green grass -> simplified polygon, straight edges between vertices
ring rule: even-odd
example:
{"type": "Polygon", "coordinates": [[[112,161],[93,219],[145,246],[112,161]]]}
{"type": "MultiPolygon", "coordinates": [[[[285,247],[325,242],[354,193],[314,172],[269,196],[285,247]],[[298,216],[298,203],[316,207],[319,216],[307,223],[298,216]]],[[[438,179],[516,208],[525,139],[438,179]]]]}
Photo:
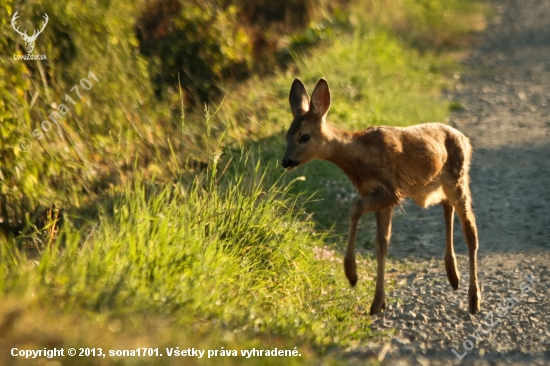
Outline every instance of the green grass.
{"type": "MultiPolygon", "coordinates": [[[[47,226],[17,237],[0,234],[0,364],[29,364],[4,352],[12,348],[71,347],[101,347],[105,350],[144,347],[170,347],[210,349],[299,348],[301,357],[284,359],[284,363],[340,362],[339,356],[346,349],[383,336],[371,333],[367,314],[373,294],[375,263],[371,255],[359,255],[359,286],[351,290],[343,273],[341,258],[353,190],[345,175],[329,163],[313,162],[290,174],[278,167],[285,145],[283,136],[291,121],[287,97],[293,78],[301,77],[310,92],[320,76],[328,79],[333,99],[328,121],[344,129],[357,130],[380,124],[402,126],[446,119],[450,109],[461,107],[440,98],[442,88],[452,88],[452,75],[459,67],[439,46],[458,46],[478,25],[482,8],[474,1],[438,1],[387,0],[357,2],[350,18],[351,31],[317,33],[331,35],[309,54],[294,53],[295,63],[267,78],[256,77],[242,84],[226,86],[227,96],[218,108],[207,107],[207,116],[190,110],[184,120],[174,102],[177,91],[157,104],[147,83],[146,60],[123,53],[111,54],[116,67],[101,66],[95,73],[102,79],[82,103],[82,108],[67,118],[65,139],[56,139],[54,132],[29,155],[13,149],[13,164],[4,172],[42,205],[58,201],[65,209],[65,225],[61,230],[52,218],[47,226]],[[186,160],[208,163],[208,170],[189,169],[186,160]]],[[[38,112],[29,107],[26,82],[31,78],[22,77],[12,97],[26,100],[8,113],[9,103],[0,104],[1,118],[20,117],[27,133],[38,112]]],[[[65,358],[63,364],[182,364],[181,358],[155,359],[65,358]]],[[[239,358],[185,360],[186,364],[281,364],[283,359],[239,358]]],[[[372,248],[372,230],[359,228],[358,244],[372,248]]],[[[119,32],[120,42],[128,47],[136,40],[123,38],[119,32]]],[[[55,91],[70,90],[71,85],[60,82],[55,91]]],[[[4,192],[13,200],[19,193],[12,189],[4,192]]],[[[78,48],[90,48],[79,35],[78,48]]],[[[0,130],[14,141],[21,136],[0,130]]],[[[81,75],[75,64],[70,75],[81,75]]],[[[131,24],[121,19],[126,30],[131,24]]]]}
{"type": "MultiPolygon", "coordinates": [[[[164,318],[188,337],[198,337],[190,329],[195,329],[206,338],[213,332],[234,332],[247,343],[260,335],[268,335],[274,339],[262,342],[263,347],[279,343],[298,347],[304,354],[302,362],[310,345],[320,351],[336,344],[351,345],[372,336],[365,310],[372,295],[372,280],[363,279],[357,289],[350,289],[341,270],[341,263],[329,249],[322,250],[324,236],[314,233],[300,211],[299,198],[289,193],[290,187],[266,177],[266,172],[245,157],[235,163],[235,169],[243,169],[230,176],[213,172],[169,184],[158,184],[137,180],[109,207],[101,208],[98,221],[79,231],[69,228],[60,234],[61,239],[42,249],[38,261],[28,260],[24,252],[3,244],[0,253],[0,291],[19,301],[12,309],[36,314],[37,308],[56,309],[62,314],[98,314],[105,324],[96,328],[108,328],[116,321],[145,331],[147,322],[142,316],[164,318]]],[[[21,341],[8,335],[22,331],[14,324],[4,329],[6,347],[21,347],[21,341]]],[[[94,347],[94,331],[90,329],[81,346],[94,347]]],[[[60,335],[62,344],[67,348],[75,341],[64,330],[60,335]]],[[[219,344],[242,349],[244,345],[221,340],[219,344]]],[[[151,339],[151,347],[170,346],[171,340],[161,344],[151,339]]],[[[31,343],[40,348],[45,340],[39,340],[31,343]]],[[[48,329],[48,321],[34,319],[37,324],[44,323],[48,329]]],[[[0,324],[8,322],[8,317],[0,318],[0,324]]],[[[162,331],[154,327],[152,333],[162,331]]],[[[175,361],[163,360],[168,365],[175,361]]]]}

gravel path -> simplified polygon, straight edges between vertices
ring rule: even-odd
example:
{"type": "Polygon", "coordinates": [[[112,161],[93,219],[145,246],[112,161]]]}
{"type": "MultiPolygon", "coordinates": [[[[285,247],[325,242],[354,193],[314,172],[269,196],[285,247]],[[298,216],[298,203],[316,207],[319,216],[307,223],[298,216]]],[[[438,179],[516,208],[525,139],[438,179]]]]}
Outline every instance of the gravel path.
{"type": "Polygon", "coordinates": [[[474,206],[480,238],[479,261],[479,279],[482,290],[482,313],[474,316],[467,313],[468,258],[460,224],[455,214],[455,244],[462,278],[458,291],[453,291],[447,281],[443,262],[445,229],[441,206],[436,206],[424,211],[408,201],[404,212],[396,212],[390,252],[396,259],[412,258],[415,262],[410,273],[387,273],[399,284],[406,284],[387,294],[388,310],[374,319],[373,328],[379,330],[396,329],[395,337],[385,344],[369,344],[346,355],[351,359],[381,360],[386,365],[550,365],[550,58],[550,0],[504,0],[493,2],[498,16],[492,21],[479,45],[466,61],[468,71],[460,79],[457,88],[448,98],[460,102],[465,108],[453,114],[451,124],[470,137],[475,150],[471,172],[474,206]]]}

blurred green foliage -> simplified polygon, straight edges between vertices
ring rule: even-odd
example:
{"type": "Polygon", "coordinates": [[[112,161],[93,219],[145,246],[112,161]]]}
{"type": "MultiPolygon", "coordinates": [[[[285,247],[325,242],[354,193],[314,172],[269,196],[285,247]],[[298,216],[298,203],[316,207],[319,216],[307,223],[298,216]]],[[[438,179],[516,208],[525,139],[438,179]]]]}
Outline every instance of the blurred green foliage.
{"type": "Polygon", "coordinates": [[[211,101],[219,92],[219,84],[225,80],[241,80],[255,73],[265,74],[288,61],[288,50],[294,47],[313,44],[321,40],[319,28],[326,30],[338,26],[345,26],[347,19],[342,13],[348,1],[344,0],[328,2],[286,0],[277,2],[232,0],[183,1],[175,0],[145,0],[142,4],[136,27],[141,53],[149,58],[151,74],[158,95],[162,97],[163,85],[176,85],[179,79],[184,87],[187,104],[192,105],[211,101]]]}
{"type": "MultiPolygon", "coordinates": [[[[305,5],[290,1],[304,12],[302,22],[292,27],[285,27],[292,19],[266,19],[260,14],[269,13],[270,3],[252,5],[246,2],[213,0],[205,1],[163,1],[113,2],[95,0],[79,3],[69,1],[33,0],[20,4],[11,1],[1,0],[0,5],[0,132],[0,221],[19,227],[34,221],[39,213],[53,204],[80,208],[93,207],[97,198],[105,194],[107,189],[123,182],[136,166],[159,175],[168,168],[161,165],[171,148],[181,152],[183,144],[200,150],[204,145],[202,136],[182,136],[180,115],[180,97],[177,91],[179,78],[186,107],[206,101],[216,96],[217,84],[223,80],[237,80],[253,71],[253,60],[267,55],[269,51],[259,50],[261,41],[274,42],[275,36],[269,36],[275,26],[256,29],[255,25],[275,24],[289,31],[305,27],[312,16],[305,5]],[[23,39],[11,28],[10,20],[16,9],[19,13],[18,26],[31,32],[42,24],[44,12],[49,15],[49,23],[36,42],[34,53],[47,55],[47,61],[21,61],[12,59],[14,54],[24,54],[23,39]],[[59,125],[44,133],[42,139],[35,139],[32,134],[62,102],[71,109],[59,125]],[[87,77],[90,70],[100,79],[87,91],[80,86],[80,80],[87,77]],[[29,152],[20,151],[19,141],[29,139],[33,146],[29,152]],[[77,84],[82,99],[72,89],[77,84]],[[67,102],[67,95],[76,102],[74,106],[67,102]],[[181,137],[168,140],[177,133],[181,137]],[[241,20],[250,17],[250,23],[241,20]]],[[[280,4],[283,14],[287,8],[280,4]]]]}
{"type": "MultiPolygon", "coordinates": [[[[58,199],[62,205],[70,202],[75,208],[90,204],[89,198],[105,188],[114,170],[118,174],[132,164],[139,152],[155,153],[149,141],[165,135],[163,120],[169,121],[169,111],[164,108],[155,109],[147,71],[147,62],[136,51],[139,43],[133,35],[135,12],[134,6],[124,2],[89,1],[84,7],[81,3],[52,1],[29,1],[18,7],[21,29],[37,27],[41,22],[43,14],[47,13],[50,19],[45,31],[37,39],[34,54],[47,54],[47,61],[15,61],[13,55],[23,53],[21,37],[8,25],[2,27],[0,50],[0,125],[2,129],[0,148],[0,183],[3,221],[21,223],[25,213],[34,212],[41,206],[48,207],[58,199]],[[62,102],[71,109],[58,126],[44,133],[43,139],[35,139],[32,134],[62,102]],[[80,84],[81,78],[87,78],[91,70],[100,81],[91,80],[92,88],[86,91],[80,84]],[[32,143],[31,151],[23,152],[18,145],[20,139],[29,139],[32,143]],[[138,135],[142,140],[143,144],[134,144],[133,140],[138,135]],[[67,101],[66,95],[75,101],[76,106],[67,101]],[[76,84],[81,97],[72,89],[76,84]]],[[[9,3],[0,9],[0,19],[10,19],[15,8],[9,3]]]]}
{"type": "Polygon", "coordinates": [[[238,18],[239,10],[235,5],[222,1],[208,1],[205,7],[204,2],[192,1],[181,2],[177,1],[152,1],[147,3],[137,22],[137,32],[141,47],[141,52],[151,60],[150,66],[153,78],[156,82],[157,93],[160,97],[165,83],[175,85],[178,80],[178,74],[182,73],[180,79],[186,90],[189,103],[207,101],[216,89],[215,81],[219,81],[221,76],[231,70],[248,70],[252,61],[252,45],[248,35],[238,18]]]}

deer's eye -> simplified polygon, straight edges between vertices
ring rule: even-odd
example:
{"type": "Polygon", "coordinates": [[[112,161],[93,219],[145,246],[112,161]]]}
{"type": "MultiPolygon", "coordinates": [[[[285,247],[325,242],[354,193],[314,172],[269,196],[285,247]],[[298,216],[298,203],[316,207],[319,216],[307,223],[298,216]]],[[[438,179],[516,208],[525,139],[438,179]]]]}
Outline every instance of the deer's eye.
{"type": "Polygon", "coordinates": [[[306,135],[302,135],[299,140],[300,143],[304,143],[310,140],[310,134],[304,134],[306,135]]]}

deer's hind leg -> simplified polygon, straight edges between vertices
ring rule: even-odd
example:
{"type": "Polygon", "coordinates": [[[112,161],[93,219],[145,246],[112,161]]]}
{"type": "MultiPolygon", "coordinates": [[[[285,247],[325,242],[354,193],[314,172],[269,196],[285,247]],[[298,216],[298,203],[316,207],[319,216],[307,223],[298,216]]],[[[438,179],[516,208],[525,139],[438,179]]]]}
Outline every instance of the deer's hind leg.
{"type": "Polygon", "coordinates": [[[444,260],[445,264],[446,271],[449,283],[454,290],[457,290],[459,285],[460,279],[459,270],[458,272],[456,257],[454,251],[453,234],[453,230],[454,208],[447,201],[443,201],[442,204],[444,212],[445,223],[446,227],[446,243],[444,260]]]}
{"type": "Polygon", "coordinates": [[[391,233],[391,225],[393,209],[392,207],[388,207],[376,212],[377,230],[376,239],[377,261],[377,276],[374,300],[370,309],[370,315],[372,315],[380,313],[382,309],[385,309],[385,265],[391,233]]]}
{"type": "Polygon", "coordinates": [[[471,205],[471,196],[466,178],[463,184],[459,184],[450,194],[449,201],[456,211],[460,219],[465,239],[468,247],[469,257],[470,280],[468,292],[469,306],[469,313],[474,314],[480,311],[481,293],[478,283],[477,270],[477,251],[479,246],[477,229],[475,217],[471,205]]]}

